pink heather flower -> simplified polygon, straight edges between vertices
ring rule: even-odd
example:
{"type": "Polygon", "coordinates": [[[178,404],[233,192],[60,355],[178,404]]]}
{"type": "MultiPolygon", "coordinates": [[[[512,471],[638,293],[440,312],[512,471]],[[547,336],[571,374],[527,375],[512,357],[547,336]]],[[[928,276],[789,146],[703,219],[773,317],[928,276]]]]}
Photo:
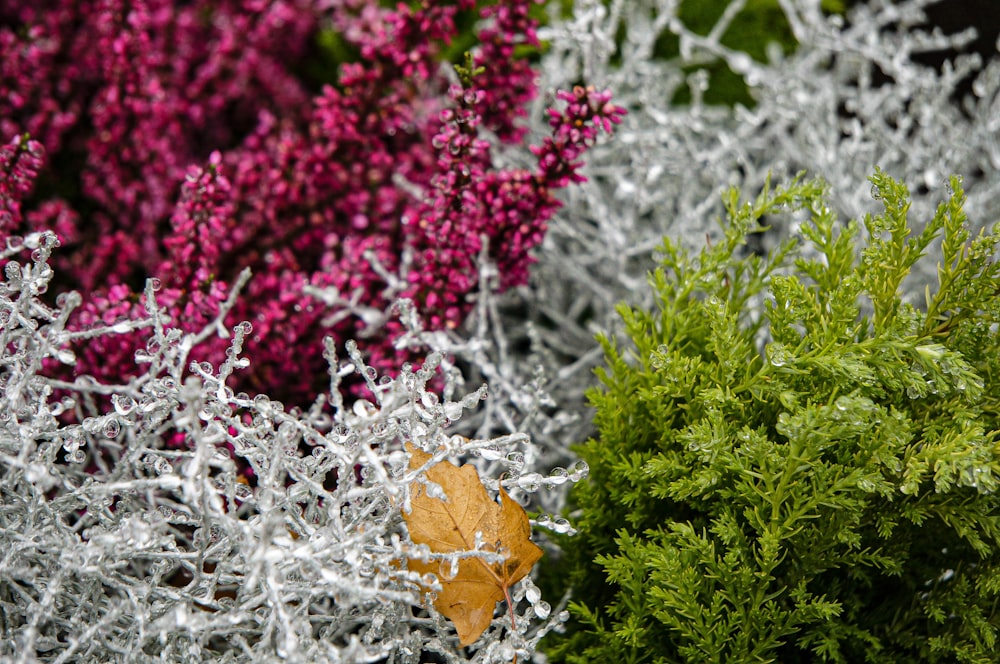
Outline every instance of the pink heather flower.
{"type": "Polygon", "coordinates": [[[189,165],[203,162],[212,150],[231,148],[256,123],[258,113],[266,108],[291,119],[307,104],[308,91],[295,72],[323,14],[315,0],[196,0],[182,4],[167,0],[10,0],[0,5],[0,137],[27,132],[45,146],[52,158],[48,177],[57,192],[74,192],[73,204],[87,210],[85,232],[71,233],[82,241],[77,246],[64,239],[65,249],[56,255],[58,269],[86,290],[105,283],[140,282],[164,255],[159,239],[189,165]]]}
{"type": "Polygon", "coordinates": [[[613,124],[620,123],[625,110],[612,104],[610,91],[598,92],[592,87],[576,86],[572,92],[563,91],[557,92],[557,98],[568,103],[564,110],[549,109],[550,125],[555,130],[553,138],[545,139],[543,146],[532,146],[531,151],[538,156],[540,166],[546,180],[558,187],[566,186],[569,182],[580,182],[584,178],[576,172],[581,164],[577,160],[596,137],[598,127],[610,132],[613,124]]]}
{"type": "MultiPolygon", "coordinates": [[[[39,172],[40,162],[7,156],[8,171],[29,182],[38,171],[48,190],[69,192],[82,215],[58,200],[31,201],[25,184],[1,201],[12,213],[9,231],[50,223],[68,247],[58,253],[57,267],[86,298],[74,324],[84,327],[143,315],[141,286],[148,275],[162,279],[157,298],[177,327],[194,332],[212,320],[236,275],[247,266],[255,273],[226,323],[250,320],[255,328],[245,347],[253,365],[236,375],[242,389],[266,391],[301,404],[327,384],[322,337],[366,338],[372,365],[385,370],[402,361],[392,344],[400,326],[379,316],[399,294],[412,298],[431,327],[457,327],[465,317],[478,284],[478,261],[484,236],[505,288],[525,283],[532,255],[559,203],[553,192],[579,179],[580,160],[601,129],[609,131],[622,114],[607,95],[585,87],[558,96],[566,108],[551,111],[552,137],[532,149],[539,162],[534,169],[497,169],[484,128],[506,142],[524,139],[518,123],[536,92],[534,72],[514,52],[519,46],[538,47],[528,0],[505,1],[481,10],[486,22],[472,61],[485,69],[466,86],[448,86],[440,69],[438,50],[454,36],[457,12],[472,10],[473,1],[408,3],[387,8],[372,0],[350,0],[332,5],[304,0],[197,0],[181,5],[165,0],[52,0],[38,4],[16,0],[0,8],[0,115],[5,133],[31,128],[54,156],[48,169],[39,172]],[[358,61],[339,64],[335,82],[322,86],[311,100],[296,72],[312,34],[324,21],[361,55],[358,61]],[[338,314],[304,291],[305,287],[332,288],[356,305],[357,315],[338,314]],[[387,291],[386,274],[398,274],[404,254],[411,261],[402,290],[387,291]]],[[[79,350],[76,371],[109,378],[128,371],[142,334],[103,337],[79,350]]],[[[192,360],[222,361],[227,340],[211,338],[193,352],[192,360]]]]}
{"type": "Polygon", "coordinates": [[[40,143],[25,136],[15,136],[9,143],[0,147],[0,233],[7,234],[18,227],[22,221],[21,203],[33,187],[34,181],[43,162],[44,149],[40,143]]]}
{"type": "Polygon", "coordinates": [[[485,70],[477,81],[477,85],[484,93],[477,102],[476,111],[485,126],[495,132],[500,140],[513,143],[522,139],[527,130],[514,124],[525,116],[527,106],[536,96],[535,74],[526,60],[514,57],[515,49],[519,47],[541,48],[536,33],[536,22],[529,17],[530,2],[502,2],[482,9],[483,18],[494,18],[493,23],[484,29],[480,35],[482,46],[474,59],[475,66],[482,66],[485,70]]]}
{"type": "Polygon", "coordinates": [[[411,287],[407,294],[430,312],[430,326],[456,327],[470,308],[468,295],[476,285],[475,259],[482,248],[480,236],[489,238],[490,258],[498,264],[502,290],[525,283],[532,258],[528,252],[542,241],[547,223],[560,205],[551,190],[585,179],[579,172],[579,158],[596,138],[598,127],[610,131],[611,126],[620,122],[625,110],[610,103],[610,93],[579,87],[571,93],[560,92],[558,98],[569,103],[563,111],[549,109],[555,137],[546,139],[542,146],[530,146],[539,163],[536,172],[513,169],[500,172],[489,168],[489,145],[477,138],[476,129],[480,121],[475,109],[486,92],[453,86],[450,93],[458,109],[441,112],[442,129],[434,138],[441,172],[433,179],[435,198],[417,209],[412,226],[417,268],[409,273],[411,287]]]}
{"type": "Polygon", "coordinates": [[[0,91],[0,136],[11,136],[23,131],[37,138],[52,152],[60,150],[64,133],[76,122],[80,111],[80,103],[66,96],[69,81],[57,86],[52,83],[60,74],[60,41],[57,35],[61,32],[70,30],[74,16],[65,12],[38,13],[24,9],[15,24],[24,25],[23,36],[19,36],[17,31],[3,27],[14,12],[16,3],[5,3],[0,12],[0,91]]]}
{"type": "Polygon", "coordinates": [[[232,227],[235,208],[229,181],[220,172],[221,154],[213,151],[206,168],[190,168],[182,186],[180,198],[171,217],[171,233],[163,242],[168,256],[154,273],[178,286],[204,283],[211,280],[221,251],[220,244],[202,242],[201,238],[207,236],[222,236],[232,227]]]}

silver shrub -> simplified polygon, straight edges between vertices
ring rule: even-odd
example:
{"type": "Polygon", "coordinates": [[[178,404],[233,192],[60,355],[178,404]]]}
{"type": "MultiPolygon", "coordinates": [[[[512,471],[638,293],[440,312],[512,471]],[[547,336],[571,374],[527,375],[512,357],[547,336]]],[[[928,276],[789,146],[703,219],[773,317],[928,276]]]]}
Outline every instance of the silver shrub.
{"type": "MultiPolygon", "coordinates": [[[[781,0],[780,4],[800,45],[791,56],[771,47],[769,62],[760,63],[719,43],[732,19],[748,3],[735,0],[707,37],[693,33],[677,16],[678,0],[575,0],[571,18],[559,19],[553,3],[553,23],[539,34],[550,46],[541,60],[541,90],[565,88],[581,82],[610,89],[629,113],[610,140],[604,140],[587,155],[587,182],[567,190],[566,204],[550,227],[524,298],[508,306],[507,334],[531,346],[531,358],[514,372],[526,376],[543,371],[548,391],[567,426],[535,431],[533,438],[545,449],[562,449],[588,435],[588,414],[580,396],[601,356],[593,334],[617,328],[616,303],[650,304],[645,281],[664,235],[694,249],[718,237],[722,193],[733,185],[745,196],[756,196],[769,176],[777,183],[802,171],[829,181],[835,211],[846,220],[880,209],[867,179],[877,165],[909,186],[913,195],[910,221],[918,230],[945,194],[946,178],[953,173],[963,176],[972,224],[1000,219],[1000,57],[984,63],[978,55],[959,55],[938,71],[914,60],[920,54],[964,46],[974,37],[971,31],[951,35],[919,27],[932,0],[872,1],[856,6],[846,19],[822,15],[818,0],[781,0]],[[702,101],[707,79],[703,66],[720,59],[744,77],[756,102],[755,108],[710,106],[702,101]],[[657,37],[668,32],[679,38],[681,56],[670,61],[651,57],[657,37]],[[963,77],[973,77],[972,95],[956,101],[956,88],[963,77]],[[691,105],[671,105],[676,90],[690,88],[691,105]]],[[[796,232],[796,219],[767,219],[772,228],[760,237],[763,249],[796,232]]],[[[937,279],[932,267],[905,284],[916,303],[922,302],[924,284],[937,279]]],[[[546,123],[541,99],[531,119],[539,133],[546,123]]]]}
{"type": "MultiPolygon", "coordinates": [[[[515,588],[517,631],[502,611],[472,649],[459,650],[452,626],[423,602],[417,577],[398,564],[402,558],[430,554],[409,543],[401,516],[418,473],[410,470],[402,443],[409,440],[443,458],[461,456],[477,464],[491,490],[501,482],[516,498],[581,477],[580,469],[543,476],[536,471],[527,435],[515,433],[476,440],[451,433],[464,414],[481,410],[486,386],[452,398],[454,381],[444,380],[443,397],[432,379],[448,357],[432,351],[419,367],[403,366],[395,377],[377,377],[355,343],[346,343],[347,359],[340,360],[331,341],[326,348],[332,388],[308,410],[288,408],[264,395],[234,394],[225,379],[248,364],[241,345],[253,329],[245,322],[228,331],[220,324],[250,274],[244,274],[216,321],[198,334],[181,334],[157,307],[155,279],[146,284],[146,318],[71,334],[65,323],[81,298],[75,293],[58,294],[54,308],[41,299],[53,276],[47,260],[59,241],[45,232],[14,243],[0,257],[7,262],[0,297],[0,662],[418,662],[422,653],[434,652],[445,662],[507,662],[517,653],[528,658],[542,635],[566,619],[559,606],[552,610],[528,578],[515,588]],[[58,366],[75,362],[66,342],[138,330],[149,337],[147,348],[136,353],[140,374],[125,384],[103,385],[84,375],[70,382],[56,378],[58,366]],[[189,360],[200,339],[212,334],[231,335],[230,353],[220,367],[189,360]],[[343,399],[341,380],[355,374],[367,384],[371,398],[343,399]],[[239,480],[251,467],[257,486],[239,480]],[[32,250],[32,260],[22,263],[17,258],[32,250]]],[[[540,516],[536,525],[565,532],[562,521],[540,516]]]]}

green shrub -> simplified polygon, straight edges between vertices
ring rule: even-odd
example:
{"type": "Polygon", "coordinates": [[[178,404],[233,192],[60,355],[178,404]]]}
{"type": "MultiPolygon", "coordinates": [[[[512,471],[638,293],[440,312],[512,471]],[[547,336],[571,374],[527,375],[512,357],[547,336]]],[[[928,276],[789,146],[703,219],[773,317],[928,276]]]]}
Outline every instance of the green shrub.
{"type": "Polygon", "coordinates": [[[574,586],[572,630],[550,649],[555,662],[995,662],[1000,621],[1000,525],[996,490],[1000,471],[998,440],[1000,269],[993,260],[1000,233],[969,237],[960,180],[952,178],[949,197],[919,234],[907,227],[908,191],[878,171],[870,180],[885,212],[843,226],[826,206],[824,184],[798,181],[742,205],[731,191],[724,240],[691,257],[667,239],[661,266],[649,279],[656,296],[655,311],[619,307],[631,343],[625,347],[603,338],[607,368],[598,372],[604,386],[590,393],[600,437],[578,447],[592,474],[572,495],[579,535],[566,540],[565,569],[554,573],[574,586]],[[746,254],[745,241],[762,217],[800,210],[802,244],[788,243],[766,257],[746,254]],[[938,287],[917,307],[900,298],[909,268],[943,235],[938,287]]]}

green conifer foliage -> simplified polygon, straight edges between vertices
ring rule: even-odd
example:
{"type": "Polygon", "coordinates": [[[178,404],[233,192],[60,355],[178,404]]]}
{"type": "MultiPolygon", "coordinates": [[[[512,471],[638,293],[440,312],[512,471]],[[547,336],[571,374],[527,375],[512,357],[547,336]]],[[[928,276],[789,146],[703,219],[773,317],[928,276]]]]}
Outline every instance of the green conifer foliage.
{"type": "Polygon", "coordinates": [[[907,188],[878,171],[870,182],[885,211],[848,224],[839,223],[827,206],[822,182],[798,180],[743,204],[730,192],[725,239],[692,256],[666,239],[661,267],[649,278],[658,302],[652,311],[620,306],[630,344],[603,338],[607,367],[598,372],[603,386],[590,393],[600,436],[578,448],[592,474],[573,494],[579,536],[566,540],[565,576],[573,586],[575,625],[551,651],[552,660],[572,662],[997,662],[1000,621],[1000,512],[998,508],[1000,389],[1000,268],[994,260],[1000,233],[971,236],[966,228],[961,181],[953,177],[948,198],[918,234],[907,225],[907,188]],[[761,218],[796,210],[803,217],[799,242],[791,241],[766,256],[747,255],[744,245],[761,218]],[[937,289],[916,307],[900,297],[908,271],[935,240],[944,242],[937,289]]]}

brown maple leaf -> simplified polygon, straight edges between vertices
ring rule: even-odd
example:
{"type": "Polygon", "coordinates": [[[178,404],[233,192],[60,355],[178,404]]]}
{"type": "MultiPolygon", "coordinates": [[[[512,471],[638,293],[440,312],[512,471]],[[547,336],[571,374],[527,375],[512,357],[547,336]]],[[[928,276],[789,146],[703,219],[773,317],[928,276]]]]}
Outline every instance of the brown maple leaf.
{"type": "MultiPolygon", "coordinates": [[[[509,588],[526,576],[543,551],[530,540],[530,528],[527,513],[500,487],[500,505],[491,500],[474,467],[467,464],[459,467],[445,460],[429,467],[425,478],[443,487],[447,500],[427,496],[425,485],[419,484],[411,496],[411,512],[403,514],[413,543],[425,544],[435,553],[474,551],[477,531],[485,544],[481,550],[495,552],[505,557],[503,561],[491,562],[480,556],[461,558],[456,567],[449,560],[425,562],[409,558],[408,569],[424,574],[434,573],[443,587],[434,601],[434,607],[455,624],[462,647],[473,643],[491,623],[497,602],[505,598],[510,608],[512,628],[515,622],[509,588]]],[[[410,468],[419,469],[431,459],[431,455],[409,444],[410,468]]]]}

